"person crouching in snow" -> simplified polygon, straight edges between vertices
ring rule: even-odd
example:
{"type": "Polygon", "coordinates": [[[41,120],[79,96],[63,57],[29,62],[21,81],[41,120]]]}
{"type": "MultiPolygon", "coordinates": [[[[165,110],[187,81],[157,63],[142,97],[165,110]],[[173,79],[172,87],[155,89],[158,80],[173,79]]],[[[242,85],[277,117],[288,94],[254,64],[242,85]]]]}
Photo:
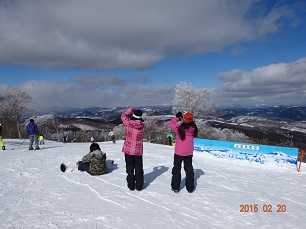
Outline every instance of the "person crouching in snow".
{"type": "Polygon", "coordinates": [[[106,173],[107,167],[113,164],[115,162],[112,160],[106,160],[106,155],[105,153],[101,151],[99,144],[95,143],[92,143],[90,147],[90,152],[84,156],[83,156],[82,160],[76,163],[74,162],[68,164],[62,163],[60,167],[61,171],[64,172],[68,169],[73,172],[76,168],[80,171],[85,171],[91,175],[101,175],[105,173],[106,173]]]}
{"type": "Polygon", "coordinates": [[[174,160],[172,172],[171,188],[175,193],[179,192],[180,185],[181,181],[181,165],[184,161],[184,168],[186,175],[186,180],[185,184],[188,192],[191,193],[194,191],[194,172],[193,168],[192,161],[194,146],[194,138],[197,137],[198,132],[198,128],[193,120],[193,115],[189,112],[185,113],[183,116],[181,112],[178,112],[175,118],[172,118],[168,124],[171,129],[175,132],[176,136],[176,143],[174,151],[174,160]],[[182,123],[178,124],[181,119],[182,123]]]}
{"type": "Polygon", "coordinates": [[[128,188],[132,191],[136,189],[137,191],[141,191],[143,187],[144,181],[143,159],[142,154],[143,156],[143,140],[144,134],[146,127],[142,118],[142,111],[131,107],[121,114],[121,119],[126,128],[126,136],[122,150],[125,155],[126,168],[127,178],[126,176],[127,184],[128,188]]]}

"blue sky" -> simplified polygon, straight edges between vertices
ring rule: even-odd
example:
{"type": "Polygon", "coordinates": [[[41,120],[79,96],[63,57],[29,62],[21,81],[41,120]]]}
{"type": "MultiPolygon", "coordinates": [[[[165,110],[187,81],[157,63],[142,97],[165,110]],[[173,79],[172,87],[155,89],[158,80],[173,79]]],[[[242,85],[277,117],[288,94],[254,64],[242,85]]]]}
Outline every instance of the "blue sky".
{"type": "Polygon", "coordinates": [[[34,99],[30,107],[37,111],[50,111],[60,108],[100,106],[104,107],[172,104],[175,86],[181,82],[188,82],[198,89],[206,88],[217,106],[296,105],[306,105],[306,2],[302,0],[285,1],[247,0],[210,0],[206,1],[192,0],[188,1],[178,0],[156,1],[126,0],[111,1],[83,0],[68,1],[2,0],[0,6],[0,94],[4,94],[16,86],[26,92],[34,99]]]}

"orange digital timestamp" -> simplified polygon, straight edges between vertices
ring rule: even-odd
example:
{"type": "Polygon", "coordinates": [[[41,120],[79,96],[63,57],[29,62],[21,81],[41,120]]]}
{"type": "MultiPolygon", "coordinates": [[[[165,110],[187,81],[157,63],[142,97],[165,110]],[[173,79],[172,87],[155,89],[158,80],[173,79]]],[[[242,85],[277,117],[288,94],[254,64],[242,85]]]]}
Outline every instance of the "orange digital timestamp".
{"type": "MultiPolygon", "coordinates": [[[[272,213],[273,211],[273,205],[271,204],[265,204],[261,205],[257,204],[240,204],[240,212],[246,212],[244,213],[251,212],[261,212],[272,213]]],[[[276,207],[276,212],[286,212],[287,209],[286,204],[277,204],[276,207]]]]}

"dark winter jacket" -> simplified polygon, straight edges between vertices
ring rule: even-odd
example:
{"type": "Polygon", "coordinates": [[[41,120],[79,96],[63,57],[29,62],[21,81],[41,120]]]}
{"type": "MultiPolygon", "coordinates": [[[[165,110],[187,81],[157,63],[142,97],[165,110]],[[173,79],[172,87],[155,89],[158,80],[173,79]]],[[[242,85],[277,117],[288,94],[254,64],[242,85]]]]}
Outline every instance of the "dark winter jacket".
{"type": "Polygon", "coordinates": [[[96,151],[90,152],[84,156],[83,157],[81,161],[83,163],[89,163],[89,173],[92,175],[101,175],[105,173],[107,168],[106,165],[106,154],[99,150],[94,150],[96,151]]]}
{"type": "Polygon", "coordinates": [[[26,126],[26,130],[29,136],[30,135],[36,135],[34,134],[38,135],[39,133],[38,128],[36,124],[32,122],[31,122],[26,126]]]}
{"type": "Polygon", "coordinates": [[[2,126],[0,126],[0,137],[2,134],[2,126]]]}

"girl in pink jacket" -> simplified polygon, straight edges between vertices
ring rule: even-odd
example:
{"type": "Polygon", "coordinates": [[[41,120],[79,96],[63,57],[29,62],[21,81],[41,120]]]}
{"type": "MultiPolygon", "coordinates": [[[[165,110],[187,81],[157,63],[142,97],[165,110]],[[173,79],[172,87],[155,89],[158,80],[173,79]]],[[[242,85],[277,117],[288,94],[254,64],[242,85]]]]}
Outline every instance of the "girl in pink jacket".
{"type": "Polygon", "coordinates": [[[121,119],[126,128],[126,138],[123,146],[122,151],[125,155],[126,168],[127,178],[126,177],[128,187],[131,191],[137,189],[135,190],[141,191],[143,187],[144,182],[143,159],[142,157],[143,153],[143,140],[144,134],[146,127],[142,118],[142,111],[131,107],[126,110],[121,116],[121,119]]]}
{"type": "Polygon", "coordinates": [[[183,116],[181,112],[178,112],[175,118],[171,119],[168,124],[171,129],[176,133],[176,142],[174,156],[174,160],[172,172],[171,189],[176,193],[180,192],[179,191],[181,180],[181,166],[184,161],[184,168],[186,175],[186,183],[185,181],[186,188],[189,193],[192,193],[194,189],[194,172],[193,168],[192,161],[194,146],[194,137],[197,137],[198,132],[198,128],[193,120],[193,115],[189,112],[185,113],[183,116]],[[182,123],[178,124],[181,119],[182,123]]]}

